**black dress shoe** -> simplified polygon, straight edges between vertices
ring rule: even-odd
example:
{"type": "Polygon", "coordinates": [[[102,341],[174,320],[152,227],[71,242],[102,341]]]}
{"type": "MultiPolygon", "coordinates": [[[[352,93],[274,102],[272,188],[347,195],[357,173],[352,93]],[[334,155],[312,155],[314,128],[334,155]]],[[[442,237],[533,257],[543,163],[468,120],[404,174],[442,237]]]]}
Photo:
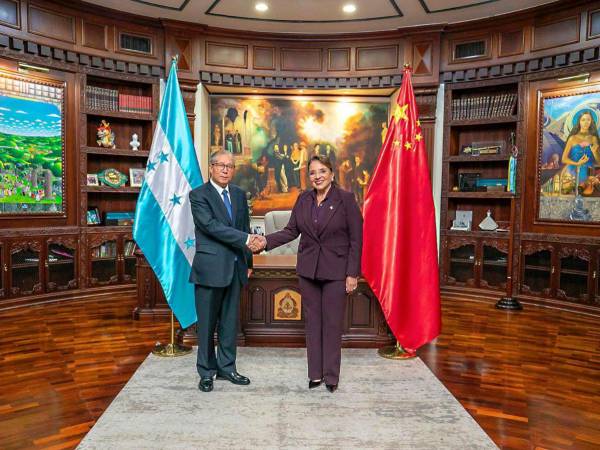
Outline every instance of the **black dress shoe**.
{"type": "Polygon", "coordinates": [[[326,386],[327,390],[331,393],[335,392],[337,390],[338,386],[337,384],[326,384],[326,386]]]}
{"type": "Polygon", "coordinates": [[[201,377],[198,387],[201,391],[205,392],[209,392],[213,390],[213,381],[212,377],[201,377]]]}
{"type": "Polygon", "coordinates": [[[322,384],[322,380],[315,381],[311,380],[309,380],[309,384],[308,385],[309,389],[313,389],[321,385],[322,384]]]}
{"type": "Polygon", "coordinates": [[[251,384],[249,378],[245,377],[234,371],[235,372],[225,373],[218,373],[217,375],[217,379],[224,379],[229,381],[234,384],[239,385],[247,385],[251,384]]]}

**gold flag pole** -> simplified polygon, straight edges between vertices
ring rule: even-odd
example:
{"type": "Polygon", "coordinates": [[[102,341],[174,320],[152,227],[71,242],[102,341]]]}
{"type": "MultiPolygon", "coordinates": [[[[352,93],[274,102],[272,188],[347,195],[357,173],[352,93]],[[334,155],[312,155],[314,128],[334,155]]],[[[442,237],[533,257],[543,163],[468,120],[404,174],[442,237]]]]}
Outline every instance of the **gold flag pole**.
{"type": "Polygon", "coordinates": [[[171,310],[171,342],[168,344],[163,344],[157,343],[152,351],[152,353],[158,356],[163,357],[174,357],[186,355],[192,351],[192,347],[177,344],[175,341],[174,316],[171,310]]]}
{"type": "Polygon", "coordinates": [[[397,340],[396,345],[383,347],[378,350],[378,354],[382,357],[389,359],[411,359],[416,357],[416,351],[404,349],[401,344],[397,340]]]}

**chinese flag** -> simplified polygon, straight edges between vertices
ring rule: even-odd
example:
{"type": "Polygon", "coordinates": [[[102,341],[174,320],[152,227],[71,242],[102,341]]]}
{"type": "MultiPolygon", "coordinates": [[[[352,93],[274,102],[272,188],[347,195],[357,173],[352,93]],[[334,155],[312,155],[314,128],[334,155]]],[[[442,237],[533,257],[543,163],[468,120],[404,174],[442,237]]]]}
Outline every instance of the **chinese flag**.
{"type": "Polygon", "coordinates": [[[364,237],[362,259],[363,275],[379,300],[388,324],[397,340],[410,353],[439,335],[441,323],[438,263],[434,206],[426,153],[411,80],[410,69],[405,69],[400,92],[388,127],[388,131],[376,164],[364,203],[364,237]]]}

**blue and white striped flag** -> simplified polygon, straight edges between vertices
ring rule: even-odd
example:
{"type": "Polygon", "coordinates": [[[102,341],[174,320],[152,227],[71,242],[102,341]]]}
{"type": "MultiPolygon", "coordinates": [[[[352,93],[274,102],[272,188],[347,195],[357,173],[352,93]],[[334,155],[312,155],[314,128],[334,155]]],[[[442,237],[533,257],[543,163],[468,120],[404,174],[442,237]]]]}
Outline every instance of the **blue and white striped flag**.
{"type": "Polygon", "coordinates": [[[187,327],[196,322],[194,287],[188,280],[195,251],[194,225],[188,198],[189,192],[203,183],[177,77],[176,61],[174,61],[169,74],[148,160],[144,182],[138,199],[133,230],[133,236],[161,284],[168,303],[182,327],[187,327]]]}

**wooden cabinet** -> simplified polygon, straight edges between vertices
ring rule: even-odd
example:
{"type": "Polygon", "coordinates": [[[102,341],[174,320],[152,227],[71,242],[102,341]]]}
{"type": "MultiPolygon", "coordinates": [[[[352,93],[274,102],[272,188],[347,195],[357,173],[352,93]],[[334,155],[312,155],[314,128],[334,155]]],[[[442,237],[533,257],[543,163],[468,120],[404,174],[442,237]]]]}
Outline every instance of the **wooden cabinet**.
{"type": "Polygon", "coordinates": [[[441,238],[444,251],[440,266],[442,285],[482,289],[512,296],[512,243],[519,230],[515,212],[518,206],[519,194],[515,184],[508,190],[510,156],[516,154],[518,174],[520,156],[514,151],[521,128],[521,113],[520,109],[521,85],[519,77],[485,82],[450,84],[446,92],[444,150],[442,167],[441,238]],[[468,230],[452,230],[457,216],[466,212],[472,217],[468,230]],[[482,231],[478,226],[489,214],[497,224],[500,231],[482,231]]]}
{"type": "Polygon", "coordinates": [[[8,292],[6,288],[7,284],[8,268],[7,259],[5,254],[6,246],[4,242],[0,241],[0,300],[6,296],[8,292]]]}
{"type": "Polygon", "coordinates": [[[43,284],[42,279],[43,275],[42,254],[43,243],[40,239],[32,238],[30,239],[14,240],[10,242],[10,255],[8,263],[9,283],[10,289],[9,294],[11,297],[38,294],[43,293],[43,284]]]}
{"type": "Polygon", "coordinates": [[[0,298],[14,298],[75,289],[79,287],[78,274],[78,235],[37,236],[32,234],[31,236],[6,237],[0,239],[0,265],[1,269],[0,282],[0,298]]]}
{"type": "Polygon", "coordinates": [[[63,291],[71,289],[75,289],[79,287],[78,264],[78,236],[54,236],[47,239],[45,249],[45,288],[46,292],[63,291]]]}
{"type": "Polygon", "coordinates": [[[159,87],[157,80],[141,77],[114,74],[110,76],[90,70],[81,79],[81,89],[84,94],[81,98],[80,137],[80,167],[81,193],[80,225],[94,231],[88,233],[86,282],[87,286],[100,286],[116,284],[134,284],[136,279],[135,243],[131,233],[131,220],[124,218],[119,221],[107,221],[107,213],[134,213],[142,180],[132,178],[131,169],[144,169],[148,158],[157,116],[159,87]],[[128,178],[120,187],[106,184],[95,185],[93,175],[97,175],[107,169],[114,169],[128,178]],[[109,125],[114,137],[114,148],[102,142],[98,135],[98,129],[102,123],[109,125]],[[90,223],[87,211],[97,211],[101,224],[90,223]],[[135,133],[141,146],[134,150],[130,144],[135,133]]]}
{"type": "MultiPolygon", "coordinates": [[[[134,213],[141,184],[140,176],[132,177],[132,170],[144,170],[149,155],[155,126],[158,107],[158,81],[151,78],[116,74],[111,75],[91,70],[81,77],[81,90],[85,93],[81,97],[80,108],[81,112],[80,121],[80,176],[82,197],[80,215],[80,225],[84,227],[91,225],[105,229],[119,227],[124,231],[131,231],[131,220],[124,218],[119,222],[106,220],[106,213],[134,213]],[[114,169],[124,176],[125,181],[117,185],[100,181],[97,186],[95,177],[108,169],[114,169]],[[112,133],[113,139],[103,139],[98,134],[100,125],[109,125],[110,131],[104,129],[105,134],[112,133]],[[89,210],[97,211],[101,224],[91,224],[88,215],[89,210]],[[135,134],[140,145],[135,149],[130,145],[135,134]]],[[[135,261],[133,249],[127,249],[128,255],[125,255],[125,242],[120,242],[120,251],[109,248],[117,244],[106,241],[106,246],[96,248],[100,254],[123,256],[123,260],[119,259],[117,265],[122,266],[119,279],[126,279],[130,282],[135,279],[135,261]]],[[[96,256],[96,258],[106,258],[104,266],[110,265],[111,256],[96,256]]],[[[97,271],[100,264],[98,259],[94,266],[97,271]]],[[[102,282],[109,282],[110,278],[102,282]]],[[[95,277],[99,283],[100,278],[95,277]]]]}
{"type": "Polygon", "coordinates": [[[132,239],[131,232],[121,231],[104,232],[95,230],[94,232],[90,232],[87,239],[88,243],[87,247],[88,253],[88,283],[90,287],[117,284],[124,284],[135,283],[136,279],[134,250],[135,245],[132,239]]]}
{"type": "Polygon", "coordinates": [[[453,236],[447,238],[446,253],[445,257],[447,270],[443,282],[448,285],[481,288],[506,292],[507,284],[508,262],[509,255],[508,239],[500,239],[488,237],[465,236],[463,237],[453,236]]]}
{"type": "Polygon", "coordinates": [[[586,245],[573,243],[555,242],[524,241],[521,246],[521,268],[519,292],[522,296],[544,298],[551,302],[556,301],[577,306],[600,306],[600,293],[598,279],[600,245],[586,245]]]}

